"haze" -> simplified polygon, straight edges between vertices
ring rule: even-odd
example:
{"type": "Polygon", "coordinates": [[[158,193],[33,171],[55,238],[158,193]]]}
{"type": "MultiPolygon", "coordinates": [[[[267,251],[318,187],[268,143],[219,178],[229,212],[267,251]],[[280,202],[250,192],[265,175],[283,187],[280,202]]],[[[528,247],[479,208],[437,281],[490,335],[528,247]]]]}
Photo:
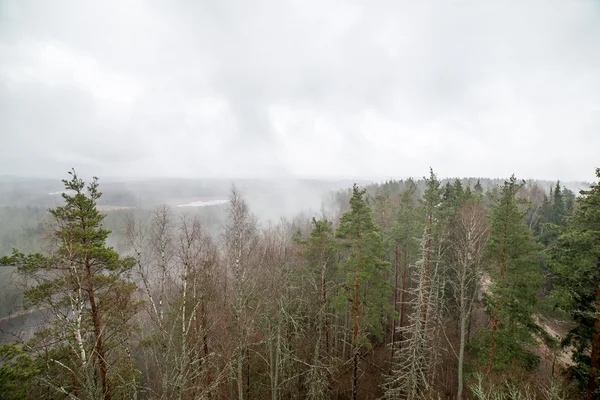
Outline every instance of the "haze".
{"type": "Polygon", "coordinates": [[[338,178],[424,176],[430,165],[444,176],[477,176],[506,177],[513,173],[522,178],[588,180],[592,178],[600,142],[600,3],[593,1],[340,1],[336,0],[194,1],[5,1],[0,1],[0,174],[61,178],[71,166],[87,174],[116,177],[256,178],[287,177],[338,178]]]}

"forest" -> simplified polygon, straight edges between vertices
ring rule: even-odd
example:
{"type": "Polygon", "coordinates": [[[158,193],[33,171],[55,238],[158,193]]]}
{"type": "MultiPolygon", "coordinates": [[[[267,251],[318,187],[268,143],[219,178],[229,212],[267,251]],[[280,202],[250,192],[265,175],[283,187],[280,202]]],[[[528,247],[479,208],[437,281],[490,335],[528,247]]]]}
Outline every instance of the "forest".
{"type": "Polygon", "coordinates": [[[24,215],[9,207],[0,208],[0,216],[20,229],[0,229],[5,245],[0,250],[0,276],[19,290],[11,299],[23,304],[17,315],[0,318],[6,320],[25,314],[35,316],[35,327],[3,336],[0,352],[0,399],[354,399],[513,399],[600,399],[600,168],[589,176],[594,182],[577,194],[558,181],[546,186],[512,176],[505,179],[440,179],[432,169],[424,178],[366,183],[335,191],[320,212],[304,212],[269,223],[258,218],[239,187],[231,185],[227,204],[193,213],[167,205],[103,212],[102,186],[97,178],[85,182],[73,169],[66,177],[60,203],[48,209],[32,208],[24,215]]]}

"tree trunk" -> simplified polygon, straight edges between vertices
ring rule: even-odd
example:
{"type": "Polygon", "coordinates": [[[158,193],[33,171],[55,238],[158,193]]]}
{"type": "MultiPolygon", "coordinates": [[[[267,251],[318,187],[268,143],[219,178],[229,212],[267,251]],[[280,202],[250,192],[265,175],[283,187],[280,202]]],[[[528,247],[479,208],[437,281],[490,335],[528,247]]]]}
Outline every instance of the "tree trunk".
{"type": "Polygon", "coordinates": [[[460,331],[460,342],[459,346],[458,367],[458,381],[457,400],[463,400],[463,384],[464,354],[466,340],[467,322],[465,317],[461,318],[460,331]]]}
{"type": "Polygon", "coordinates": [[[77,378],[73,370],[70,370],[70,372],[72,383],[72,394],[75,398],[79,398],[77,378]]]}
{"type": "Polygon", "coordinates": [[[239,400],[244,400],[244,391],[243,372],[244,354],[245,352],[241,343],[238,345],[237,358],[237,375],[238,397],[239,400]]]}
{"type": "Polygon", "coordinates": [[[92,320],[94,329],[94,333],[96,345],[96,352],[98,356],[99,371],[100,375],[103,395],[105,400],[111,400],[110,390],[107,378],[107,365],[103,345],[103,340],[101,336],[102,330],[101,320],[95,299],[94,287],[92,280],[92,275],[90,261],[86,259],[85,263],[86,273],[87,292],[90,303],[92,315],[92,320]]]}
{"type": "Polygon", "coordinates": [[[327,314],[327,300],[326,277],[326,264],[324,264],[322,268],[321,280],[322,302],[323,324],[323,328],[325,332],[325,336],[326,354],[329,354],[329,334],[327,314]]]}
{"type": "Polygon", "coordinates": [[[423,327],[425,329],[427,321],[428,303],[428,296],[430,276],[431,250],[432,242],[431,238],[432,234],[432,217],[431,214],[428,218],[428,235],[426,251],[425,274],[424,300],[422,313],[423,327]]]}
{"type": "Polygon", "coordinates": [[[246,347],[246,364],[247,368],[246,379],[246,399],[249,400],[250,398],[250,360],[248,347],[246,347]]]}
{"type": "Polygon", "coordinates": [[[209,352],[208,341],[208,331],[206,313],[205,300],[206,299],[202,298],[201,303],[201,319],[202,325],[203,341],[204,357],[208,356],[209,352]]]}
{"type": "Polygon", "coordinates": [[[397,289],[398,283],[398,244],[396,243],[394,251],[394,278],[393,301],[394,313],[393,315],[391,337],[391,361],[393,361],[395,344],[396,328],[396,318],[395,314],[397,310],[397,293],[398,287],[397,289]]]}
{"type": "Polygon", "coordinates": [[[357,399],[358,387],[358,370],[359,358],[358,343],[359,321],[359,290],[360,284],[357,276],[355,276],[355,280],[354,284],[355,288],[353,303],[353,318],[354,316],[353,335],[354,366],[353,375],[353,394],[352,399],[355,400],[357,399]]]}
{"type": "MultiPolygon", "coordinates": [[[[486,371],[488,374],[492,371],[494,356],[495,358],[496,340],[496,332],[498,328],[498,318],[499,309],[501,305],[499,300],[497,300],[495,306],[494,311],[494,315],[492,321],[492,334],[490,348],[490,353],[488,361],[488,365],[486,371]]],[[[502,252],[500,261],[499,278],[499,282],[503,281],[504,275],[504,271],[506,259],[507,237],[507,223],[504,224],[503,245],[502,252]]]]}
{"type": "MultiPolygon", "coordinates": [[[[401,303],[400,308],[399,327],[401,328],[403,327],[405,310],[405,299],[407,280],[407,267],[408,269],[407,260],[407,250],[405,247],[403,250],[403,267],[402,284],[401,303]]],[[[399,340],[403,340],[402,334],[399,340]]]]}

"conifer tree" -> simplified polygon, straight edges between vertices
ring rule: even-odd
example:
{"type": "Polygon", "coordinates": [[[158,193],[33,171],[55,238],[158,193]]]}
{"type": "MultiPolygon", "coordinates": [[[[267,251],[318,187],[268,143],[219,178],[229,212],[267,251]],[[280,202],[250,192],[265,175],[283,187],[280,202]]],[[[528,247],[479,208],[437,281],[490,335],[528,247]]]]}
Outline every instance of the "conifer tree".
{"type": "Polygon", "coordinates": [[[392,311],[388,301],[391,292],[389,282],[384,280],[384,275],[389,272],[389,264],[380,259],[383,252],[383,242],[377,227],[373,222],[371,210],[364,201],[365,190],[360,190],[355,183],[350,204],[351,210],[343,215],[335,236],[342,239],[348,250],[341,265],[347,276],[346,283],[341,294],[342,298],[352,299],[353,334],[352,340],[353,358],[353,368],[352,398],[356,400],[358,392],[358,373],[361,343],[365,340],[368,334],[373,334],[381,337],[383,333],[382,323],[392,311]]]}
{"type": "Polygon", "coordinates": [[[478,179],[474,187],[474,190],[475,194],[482,196],[483,196],[483,188],[481,184],[480,179],[478,179]]]}
{"type": "Polygon", "coordinates": [[[394,354],[391,373],[387,378],[384,386],[386,399],[406,399],[410,400],[424,398],[430,393],[433,373],[439,350],[436,346],[436,336],[437,320],[440,312],[442,285],[437,269],[438,263],[434,262],[432,270],[427,270],[429,259],[428,243],[432,240],[427,226],[420,243],[420,257],[412,269],[412,278],[413,286],[408,290],[410,297],[409,305],[413,312],[409,314],[407,324],[400,329],[402,338],[398,343],[398,349],[394,354]],[[427,314],[422,312],[427,304],[427,314]]]}
{"type": "Polygon", "coordinates": [[[490,221],[490,235],[486,248],[491,283],[488,304],[492,319],[491,328],[482,331],[485,345],[482,352],[487,359],[487,372],[497,369],[504,369],[511,361],[518,360],[529,366],[536,359],[530,351],[536,344],[533,334],[538,328],[532,317],[541,280],[539,269],[539,254],[530,229],[524,221],[523,201],[516,196],[521,187],[514,175],[499,188],[499,194],[494,199],[490,221]]]}
{"type": "Polygon", "coordinates": [[[563,197],[563,190],[560,185],[560,181],[557,181],[556,185],[554,189],[554,196],[553,201],[552,214],[550,220],[550,222],[554,224],[559,226],[564,225],[565,219],[565,203],[563,197]]]}
{"type": "MultiPolygon", "coordinates": [[[[419,257],[413,268],[411,279],[413,285],[408,291],[410,298],[409,307],[412,312],[408,317],[407,324],[400,329],[401,335],[392,363],[392,371],[385,383],[385,397],[389,399],[415,399],[427,395],[432,388],[432,383],[439,350],[437,341],[440,325],[441,305],[444,283],[439,270],[440,263],[441,241],[443,226],[441,218],[443,214],[441,209],[443,192],[440,188],[440,183],[432,169],[430,169],[430,176],[424,180],[426,188],[422,200],[425,223],[424,232],[420,240],[419,257]]],[[[452,193],[452,188],[449,184],[447,193],[452,193]]]]}
{"type": "Polygon", "coordinates": [[[70,180],[63,180],[66,192],[62,194],[65,204],[49,210],[52,220],[50,227],[51,234],[50,253],[25,255],[15,250],[12,257],[2,260],[0,264],[18,265],[18,273],[25,283],[25,299],[30,306],[52,313],[52,332],[56,339],[52,347],[53,353],[62,352],[63,358],[52,358],[51,363],[62,367],[62,373],[72,377],[71,387],[64,387],[56,377],[46,377],[45,382],[64,395],[110,400],[114,393],[118,397],[129,397],[128,393],[136,391],[136,373],[130,357],[129,336],[133,330],[128,323],[139,307],[133,296],[135,285],[125,279],[134,262],[132,258],[120,258],[117,252],[105,244],[110,232],[101,226],[105,216],[97,210],[96,203],[102,194],[98,189],[98,179],[94,178],[88,186],[73,170],[70,180]]]}
{"type": "Polygon", "coordinates": [[[318,399],[326,398],[329,384],[329,376],[328,371],[322,360],[323,356],[330,352],[329,302],[330,303],[329,295],[332,277],[337,255],[336,245],[331,224],[327,219],[312,219],[313,228],[307,241],[306,255],[313,277],[318,298],[315,346],[312,364],[307,381],[308,390],[311,398],[318,399]]]}
{"type": "Polygon", "coordinates": [[[422,233],[422,225],[415,205],[414,196],[416,190],[416,186],[412,180],[409,180],[406,187],[401,195],[396,220],[392,228],[391,236],[394,243],[394,268],[393,297],[394,311],[399,312],[394,317],[392,324],[391,347],[392,358],[397,339],[396,335],[398,328],[402,328],[406,319],[408,279],[409,277],[409,265],[414,264],[416,258],[419,252],[419,245],[420,241],[419,237],[422,233]]]}
{"type": "Polygon", "coordinates": [[[428,298],[429,284],[431,277],[431,266],[434,258],[439,252],[435,252],[435,248],[440,249],[440,239],[442,227],[439,223],[440,210],[439,210],[442,200],[442,191],[440,188],[440,182],[433,170],[430,167],[430,176],[424,180],[426,187],[423,197],[423,202],[426,222],[426,230],[425,235],[426,239],[424,261],[424,297],[421,309],[423,323],[426,324],[429,304],[428,298]]]}
{"type": "MultiPolygon", "coordinates": [[[[577,324],[569,333],[563,344],[574,346],[573,358],[575,365],[570,368],[571,375],[587,388],[587,398],[591,400],[600,396],[598,385],[600,378],[600,181],[587,190],[582,190],[577,200],[577,208],[571,220],[567,231],[558,238],[552,250],[553,269],[557,275],[555,295],[560,301],[560,306],[570,312],[577,324]]],[[[596,169],[596,178],[600,179],[600,169],[596,169]]]]}

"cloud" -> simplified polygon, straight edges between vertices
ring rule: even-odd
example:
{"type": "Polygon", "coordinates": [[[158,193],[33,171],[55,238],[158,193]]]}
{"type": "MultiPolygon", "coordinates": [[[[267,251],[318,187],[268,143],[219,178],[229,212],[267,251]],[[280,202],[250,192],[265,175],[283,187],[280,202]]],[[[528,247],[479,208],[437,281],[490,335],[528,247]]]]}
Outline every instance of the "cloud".
{"type": "Polygon", "coordinates": [[[1,173],[61,176],[71,165],[97,175],[212,177],[365,177],[422,176],[430,165],[442,176],[507,176],[514,172],[521,178],[589,179],[598,163],[595,150],[600,147],[600,52],[600,7],[593,1],[476,2],[467,0],[419,2],[399,1],[281,0],[241,1],[109,1],[97,3],[58,1],[50,5],[40,1],[5,1],[0,8],[0,167],[1,173]]]}

